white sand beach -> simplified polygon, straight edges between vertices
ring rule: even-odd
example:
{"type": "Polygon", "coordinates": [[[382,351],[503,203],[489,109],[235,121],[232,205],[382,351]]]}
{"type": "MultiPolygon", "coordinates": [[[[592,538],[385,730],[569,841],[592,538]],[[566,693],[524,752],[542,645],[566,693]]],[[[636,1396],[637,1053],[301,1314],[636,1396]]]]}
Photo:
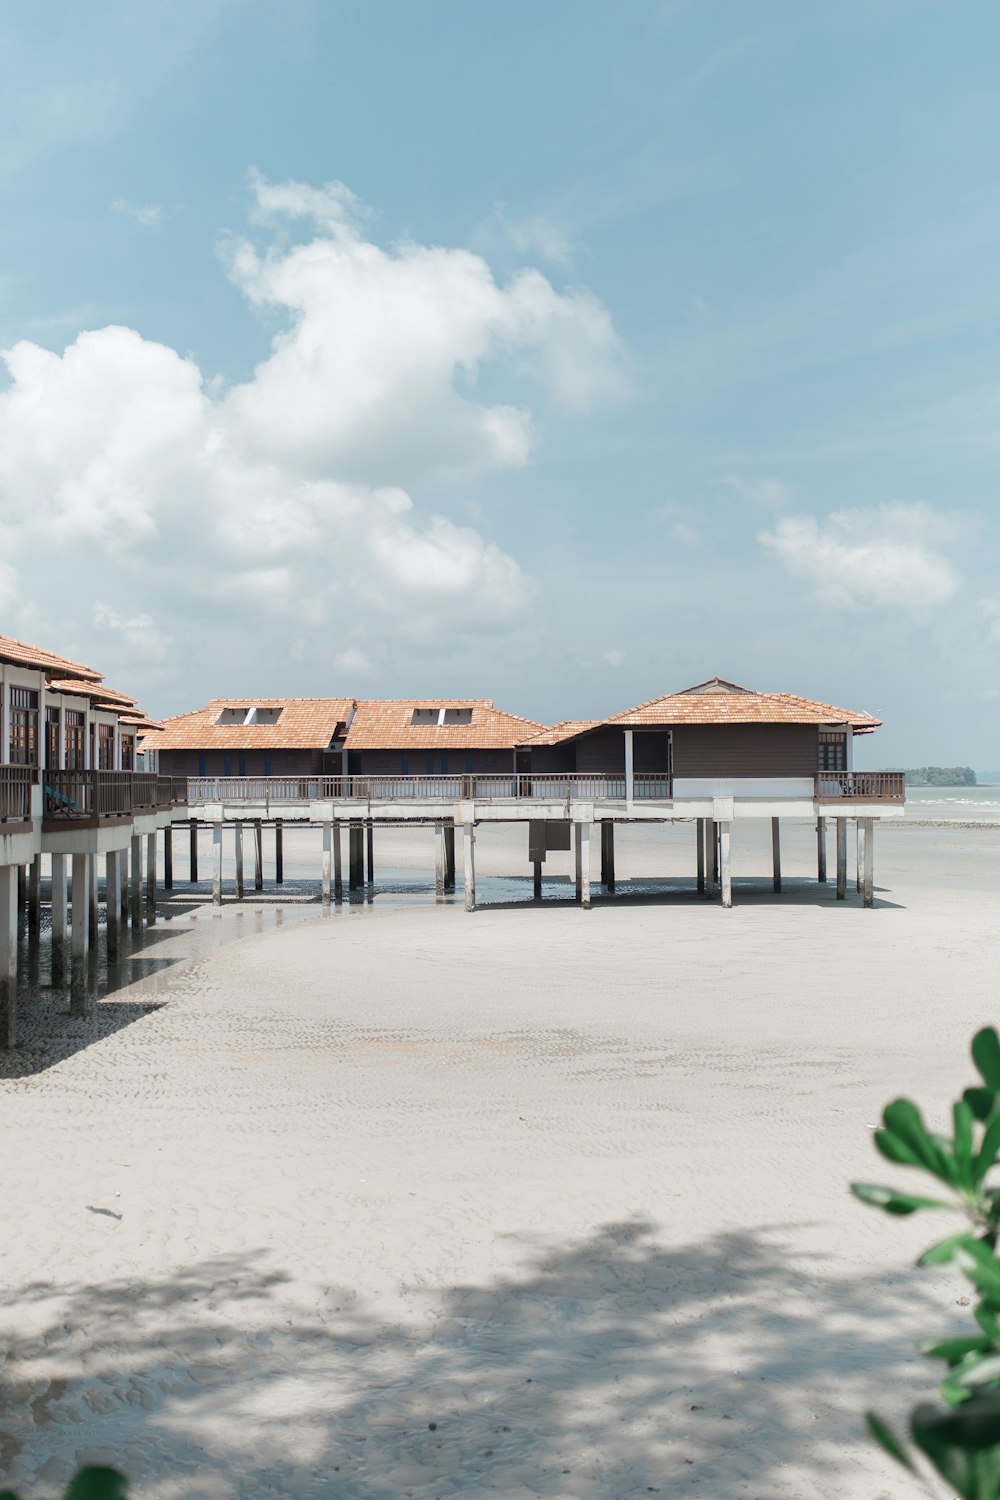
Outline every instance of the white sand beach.
{"type": "MultiPolygon", "coordinates": [[[[0,1064],[5,1226],[0,1393],[0,1474],[25,1497],[53,1496],[79,1462],[116,1462],[144,1500],[413,1496],[592,1497],[701,1495],[713,1500],[906,1497],[915,1491],[862,1434],[865,1406],[898,1416],[933,1386],[934,1368],[911,1353],[916,1339],[967,1319],[962,1282],[950,1270],[914,1271],[912,1258],[945,1221],[890,1221],[849,1198],[848,1180],[893,1178],[871,1149],[869,1128],[890,1096],[910,1093],[939,1118],[972,1071],[966,1050],[974,1028],[996,1019],[1000,829],[880,829],[875,912],[798,881],[813,871],[814,834],[805,826],[787,831],[785,895],[769,894],[763,841],[735,844],[736,905],[729,913],[690,896],[538,908],[392,904],[389,894],[324,916],[298,877],[318,874],[318,835],[288,834],[289,885],[214,914],[182,885],[91,1017],[70,1018],[61,997],[40,988],[22,1009],[22,1047],[0,1064]]],[[[623,838],[618,877],[692,874],[693,836],[623,838]]],[[[375,872],[430,867],[430,834],[379,836],[375,872]]],[[[524,876],[524,850],[500,830],[480,839],[479,871],[524,876]]]]}

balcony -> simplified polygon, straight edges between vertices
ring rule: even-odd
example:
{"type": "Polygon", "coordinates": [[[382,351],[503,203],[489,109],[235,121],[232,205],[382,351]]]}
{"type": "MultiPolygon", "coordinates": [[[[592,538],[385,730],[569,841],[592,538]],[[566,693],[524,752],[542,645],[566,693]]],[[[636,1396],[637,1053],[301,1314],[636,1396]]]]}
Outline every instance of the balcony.
{"type": "MultiPolygon", "coordinates": [[[[186,780],[186,794],[174,798],[193,806],[208,803],[243,803],[278,809],[284,804],[323,801],[370,803],[429,803],[452,804],[461,801],[518,802],[626,801],[624,774],[537,774],[528,772],[496,775],[461,774],[394,776],[200,777],[186,780]]],[[[673,792],[670,775],[639,773],[634,776],[633,797],[635,801],[669,801],[673,792]]]]}
{"type": "Polygon", "coordinates": [[[35,767],[3,764],[0,767],[0,823],[19,822],[30,820],[31,815],[32,789],[38,779],[35,767]]]}
{"type": "Polygon", "coordinates": [[[884,802],[905,803],[905,771],[870,771],[826,772],[817,773],[815,780],[815,798],[817,802],[836,803],[846,800],[858,802],[884,802]]]}
{"type": "Polygon", "coordinates": [[[44,822],[49,828],[65,826],[69,823],[93,825],[103,822],[124,821],[139,813],[146,813],[169,808],[175,799],[172,778],[149,772],[76,770],[48,770],[42,773],[44,822]]]}

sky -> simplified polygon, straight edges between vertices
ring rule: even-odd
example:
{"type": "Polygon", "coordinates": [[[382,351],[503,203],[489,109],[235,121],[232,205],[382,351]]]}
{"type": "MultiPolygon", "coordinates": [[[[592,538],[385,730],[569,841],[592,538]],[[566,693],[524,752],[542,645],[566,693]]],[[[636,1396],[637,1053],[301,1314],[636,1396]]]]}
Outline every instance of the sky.
{"type": "Polygon", "coordinates": [[[0,24],[0,630],[91,663],[157,717],[195,707],[214,695],[475,696],[544,722],[607,714],[713,676],[877,713],[885,728],[858,744],[864,765],[1000,764],[1000,196],[998,180],[1000,11],[992,0],[838,0],[621,0],[365,0],[103,0],[97,7],[7,0],[0,24]]]}

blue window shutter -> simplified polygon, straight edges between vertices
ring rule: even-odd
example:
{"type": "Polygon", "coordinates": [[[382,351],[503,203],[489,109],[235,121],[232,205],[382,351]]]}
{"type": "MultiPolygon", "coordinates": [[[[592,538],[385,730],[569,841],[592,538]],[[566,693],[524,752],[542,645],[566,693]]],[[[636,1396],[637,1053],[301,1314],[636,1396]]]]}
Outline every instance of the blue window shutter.
{"type": "Polygon", "coordinates": [[[429,776],[434,774],[434,763],[432,754],[426,757],[426,772],[429,776]]]}
{"type": "Polygon", "coordinates": [[[198,760],[198,773],[199,777],[204,777],[206,774],[206,758],[204,754],[200,754],[198,760]]]}
{"type": "Polygon", "coordinates": [[[465,770],[466,774],[472,774],[474,767],[474,760],[472,752],[467,752],[465,758],[465,770]]]}
{"type": "Polygon", "coordinates": [[[224,758],[224,762],[223,775],[227,777],[232,776],[232,759],[231,755],[226,755],[224,758]]]}
{"type": "Polygon", "coordinates": [[[441,758],[441,774],[448,774],[448,756],[446,753],[442,753],[441,758]]]}
{"type": "Polygon", "coordinates": [[[238,761],[238,772],[239,776],[244,777],[246,776],[246,760],[245,756],[241,755],[238,761]]]}
{"type": "Polygon", "coordinates": [[[401,758],[401,774],[405,776],[409,774],[409,758],[407,754],[403,754],[401,758]]]}
{"type": "Polygon", "coordinates": [[[265,756],[264,761],[264,775],[268,777],[272,775],[272,760],[270,756],[265,756]]]}

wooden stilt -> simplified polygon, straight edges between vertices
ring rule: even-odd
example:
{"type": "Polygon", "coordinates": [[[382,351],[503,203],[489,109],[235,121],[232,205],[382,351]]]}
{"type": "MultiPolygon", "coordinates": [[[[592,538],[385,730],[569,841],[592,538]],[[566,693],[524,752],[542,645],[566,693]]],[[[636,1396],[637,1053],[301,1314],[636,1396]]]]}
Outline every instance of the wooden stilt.
{"type": "Polygon", "coordinates": [[[456,861],[455,838],[455,827],[453,822],[445,824],[445,893],[454,893],[456,886],[456,861]]]}
{"type": "Polygon", "coordinates": [[[173,891],[173,827],[169,825],[163,829],[164,841],[164,891],[173,891]]]}
{"type": "MultiPolygon", "coordinates": [[[[90,943],[89,914],[89,897],[91,857],[86,854],[72,854],[72,914],[71,941],[73,964],[73,988],[78,989],[81,978],[85,981],[84,971],[90,943]]],[[[112,892],[112,899],[116,899],[116,893],[112,892]]]]}
{"type": "Polygon", "coordinates": [[[717,843],[717,825],[713,819],[707,819],[705,829],[706,836],[707,880],[707,893],[710,897],[714,897],[718,878],[717,843]]]}
{"type": "Polygon", "coordinates": [[[254,825],[254,885],[255,891],[261,891],[263,887],[263,845],[261,820],[257,819],[254,825]]]}
{"type": "Polygon", "coordinates": [[[275,849],[276,871],[276,883],[279,885],[283,884],[283,822],[281,818],[275,818],[275,849]]]}
{"type": "Polygon", "coordinates": [[[533,862],[533,899],[540,901],[542,898],[542,882],[543,868],[542,861],[537,860],[533,862]]]}
{"type": "Polygon", "coordinates": [[[363,866],[364,861],[363,852],[363,824],[358,820],[352,820],[349,825],[349,891],[357,891],[362,887],[364,875],[363,866]]]}
{"type": "Polygon", "coordinates": [[[580,853],[581,879],[580,896],[581,904],[584,909],[590,909],[591,903],[590,837],[592,824],[588,821],[577,824],[580,853]]]}
{"type": "Polygon", "coordinates": [[[120,856],[116,850],[106,853],[105,860],[106,924],[106,942],[108,962],[116,962],[119,954],[121,928],[120,903],[114,898],[119,888],[118,863],[120,856]],[[111,899],[108,898],[108,892],[112,893],[111,899]]]}
{"type": "Polygon", "coordinates": [[[773,889],[776,893],[780,893],[782,889],[780,843],[780,821],[778,817],[773,817],[771,821],[772,827],[772,853],[773,875],[773,889]]]}
{"type": "Polygon", "coordinates": [[[212,896],[213,906],[221,907],[222,901],[222,822],[220,818],[212,824],[213,849],[212,872],[212,896]]]}
{"type": "Polygon", "coordinates": [[[155,831],[146,836],[146,893],[147,921],[149,925],[154,925],[156,920],[156,862],[157,854],[156,849],[157,843],[155,831]]]}
{"type": "Polygon", "coordinates": [[[198,884],[198,827],[196,818],[191,817],[190,822],[190,828],[189,879],[191,884],[198,884]]]}
{"type": "Polygon", "coordinates": [[[366,829],[367,869],[367,884],[371,887],[374,883],[374,850],[373,823],[373,819],[368,819],[366,829]]]}
{"type": "Polygon", "coordinates": [[[856,890],[859,894],[862,890],[863,868],[863,842],[864,836],[862,819],[856,819],[856,839],[855,844],[856,866],[856,890]]]}
{"type": "Polygon", "coordinates": [[[17,931],[19,935],[27,930],[27,867],[19,864],[16,868],[17,931]]]}
{"type": "Polygon", "coordinates": [[[613,820],[607,819],[601,822],[601,881],[608,893],[613,894],[615,890],[615,825],[613,820]]]}
{"type": "Polygon", "coordinates": [[[65,948],[68,928],[67,915],[66,855],[54,853],[51,857],[51,970],[53,983],[60,983],[64,977],[66,957],[65,948]]]}
{"type": "Polygon", "coordinates": [[[434,824],[435,854],[435,895],[440,900],[444,893],[445,869],[444,834],[444,824],[439,821],[434,824]]]}
{"type": "Polygon", "coordinates": [[[474,853],[475,831],[472,822],[466,822],[463,826],[464,872],[464,883],[465,911],[470,912],[475,911],[476,901],[474,853]]]}
{"type": "Polygon", "coordinates": [[[322,826],[322,840],[321,895],[322,903],[325,907],[329,907],[331,900],[332,862],[332,836],[333,830],[331,822],[324,822],[322,826]]]}
{"type": "Polygon", "coordinates": [[[29,938],[36,942],[40,934],[41,916],[41,854],[36,854],[27,869],[27,927],[29,938]]]}
{"type": "Polygon", "coordinates": [[[697,818],[696,823],[696,889],[699,894],[704,894],[706,886],[705,863],[705,818],[697,818]]]}
{"type": "Polygon", "coordinates": [[[131,850],[130,879],[130,912],[131,924],[134,931],[142,931],[142,835],[133,835],[130,840],[131,850]]]}
{"type": "Polygon", "coordinates": [[[334,885],[335,900],[340,901],[343,895],[342,847],[341,836],[341,823],[339,819],[335,819],[332,826],[333,830],[334,885]]]}
{"type": "Polygon", "coordinates": [[[826,833],[826,818],[820,815],[817,819],[817,873],[818,883],[823,884],[827,883],[827,856],[826,833]]]}
{"type": "Polygon", "coordinates": [[[582,901],[583,874],[582,869],[582,824],[578,823],[573,825],[574,849],[575,893],[577,902],[582,901]]]}
{"type": "Polygon", "coordinates": [[[16,1043],[17,944],[18,934],[18,884],[16,872],[17,867],[5,865],[0,867],[0,1046],[11,1049],[16,1043]]]}

